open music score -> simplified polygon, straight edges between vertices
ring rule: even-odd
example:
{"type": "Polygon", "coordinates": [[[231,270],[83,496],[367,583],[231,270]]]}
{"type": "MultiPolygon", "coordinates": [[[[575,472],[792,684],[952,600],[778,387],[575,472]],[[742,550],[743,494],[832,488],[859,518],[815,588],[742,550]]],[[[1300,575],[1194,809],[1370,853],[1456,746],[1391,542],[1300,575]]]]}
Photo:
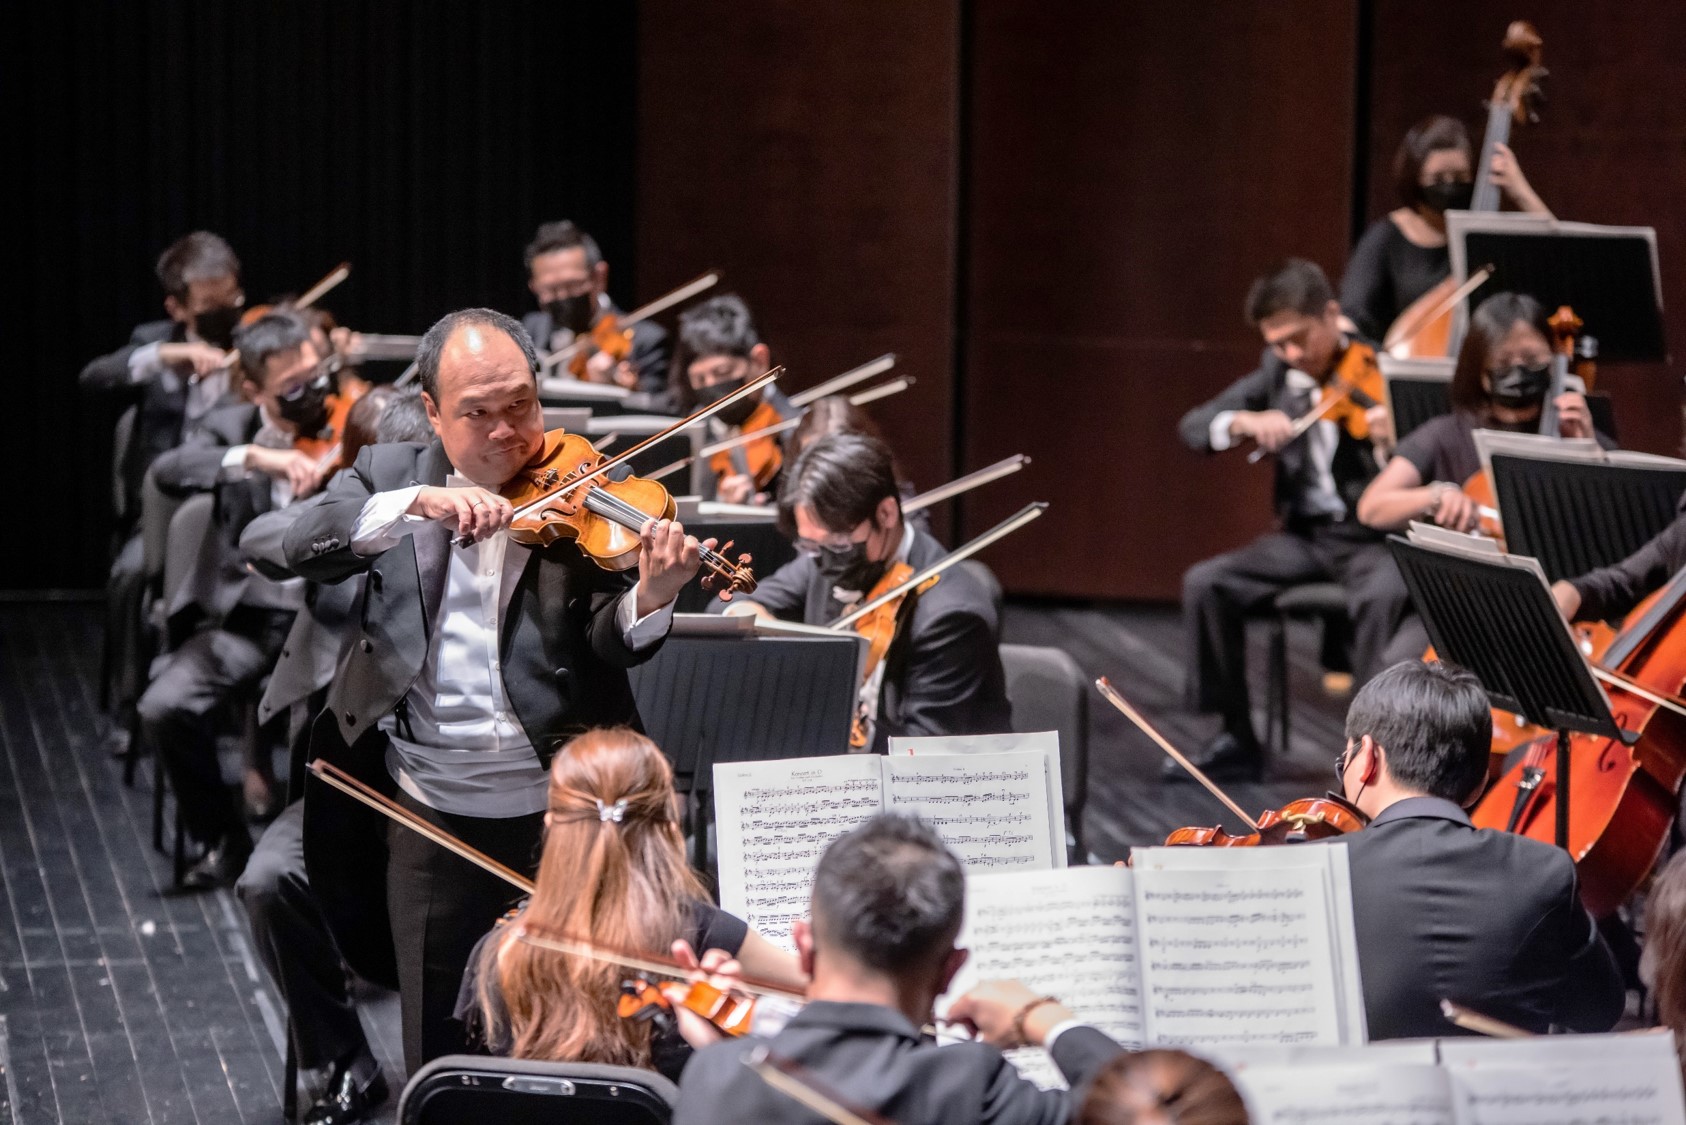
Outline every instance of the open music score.
{"type": "Polygon", "coordinates": [[[1064,863],[1063,816],[1056,758],[1051,772],[1046,752],[1027,750],[1001,753],[899,756],[859,755],[715,764],[713,778],[718,842],[721,907],[740,916],[772,942],[791,949],[790,924],[807,914],[815,864],[830,841],[879,812],[893,807],[914,810],[934,826],[971,870],[1044,869],[1064,863]]]}

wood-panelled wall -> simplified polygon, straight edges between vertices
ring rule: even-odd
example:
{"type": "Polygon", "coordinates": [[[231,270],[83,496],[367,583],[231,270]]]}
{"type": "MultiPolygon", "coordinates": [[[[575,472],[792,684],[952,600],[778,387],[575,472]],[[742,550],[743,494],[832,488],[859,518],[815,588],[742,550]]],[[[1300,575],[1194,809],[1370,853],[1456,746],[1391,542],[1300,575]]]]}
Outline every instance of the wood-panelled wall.
{"type": "MultiPolygon", "coordinates": [[[[822,5],[784,0],[701,5],[685,0],[644,0],[639,9],[638,271],[641,296],[716,264],[757,311],[767,337],[799,388],[887,349],[897,351],[920,386],[876,411],[916,483],[929,484],[1015,451],[1032,455],[1033,467],[963,504],[959,532],[976,532],[1030,498],[1054,502],[1047,517],[986,556],[1011,591],[1059,596],[1173,599],[1187,565],[1269,526],[1269,466],[1187,452],[1173,431],[1182,412],[1252,367],[1260,347],[1240,311],[1248,280],[1287,253],[1313,258],[1337,278],[1360,217],[1387,210],[1386,167],[1403,129],[1427,112],[1458,112],[1478,131],[1506,21],[1524,14],[1541,28],[1552,73],[1545,119],[1515,139],[1531,180],[1562,217],[1658,227],[1672,341],[1685,340],[1686,103],[1668,92],[1686,90],[1686,6],[1537,0],[1525,11],[1486,0],[1311,0],[1294,3],[1094,4],[1076,0],[943,0],[822,5]]],[[[1680,386],[1671,368],[1608,370],[1627,445],[1668,452],[1680,444],[1680,386]]]]}

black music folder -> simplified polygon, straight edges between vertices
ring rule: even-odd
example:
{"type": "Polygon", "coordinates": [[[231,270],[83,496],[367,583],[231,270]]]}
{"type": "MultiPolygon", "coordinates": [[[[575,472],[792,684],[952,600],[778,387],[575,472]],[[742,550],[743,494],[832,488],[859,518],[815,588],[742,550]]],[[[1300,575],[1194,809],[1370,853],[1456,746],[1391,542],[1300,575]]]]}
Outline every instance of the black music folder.
{"type": "Polygon", "coordinates": [[[1461,281],[1486,263],[1495,266],[1493,275],[1471,295],[1460,312],[1455,338],[1461,340],[1468,315],[1487,295],[1505,290],[1532,294],[1550,312],[1566,304],[1583,320],[1587,334],[1597,339],[1599,359],[1630,362],[1667,362],[1668,350],[1665,336],[1655,229],[1648,227],[1622,227],[1563,222],[1542,216],[1499,213],[1448,212],[1447,227],[1453,273],[1461,281]]]}

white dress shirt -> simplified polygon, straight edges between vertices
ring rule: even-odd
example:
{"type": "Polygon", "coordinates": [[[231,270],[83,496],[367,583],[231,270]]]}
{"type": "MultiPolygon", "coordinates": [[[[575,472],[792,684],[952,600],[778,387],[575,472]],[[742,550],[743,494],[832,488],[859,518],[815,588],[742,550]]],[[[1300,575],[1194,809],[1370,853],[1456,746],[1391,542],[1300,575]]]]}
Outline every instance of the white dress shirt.
{"type": "MultiPolygon", "coordinates": [[[[229,391],[229,368],[223,368],[208,376],[190,375],[185,379],[184,415],[182,429],[178,439],[186,434],[199,419],[229,391]]],[[[164,340],[136,347],[130,354],[128,366],[131,381],[138,384],[157,379],[166,389],[175,390],[184,386],[184,380],[174,367],[161,361],[160,350],[164,340]]],[[[198,340],[190,334],[189,340],[198,340]]]]}
{"type": "MultiPolygon", "coordinates": [[[[503,680],[499,644],[500,589],[505,568],[524,569],[530,549],[502,533],[467,546],[450,548],[445,591],[419,676],[406,697],[404,722],[395,713],[384,716],[378,725],[388,735],[387,768],[397,784],[418,801],[443,812],[481,817],[512,817],[544,810],[549,779],[508,698],[503,680]]],[[[379,493],[367,500],[354,526],[350,548],[359,555],[375,555],[395,545],[426,519],[406,514],[421,486],[379,493]]],[[[637,619],[635,597],[622,598],[618,618],[629,648],[646,648],[666,634],[671,624],[672,604],[637,619]]],[[[473,483],[452,473],[446,487],[463,487],[473,483]]]]}
{"type": "MultiPolygon", "coordinates": [[[[1299,440],[1307,444],[1307,467],[1311,472],[1304,496],[1296,499],[1297,514],[1307,516],[1332,516],[1338,519],[1346,517],[1346,505],[1340,497],[1332,475],[1332,464],[1339,439],[1337,423],[1323,419],[1314,423],[1299,440]]],[[[1318,383],[1310,374],[1291,367],[1286,373],[1286,387],[1292,396],[1308,399],[1310,409],[1316,406],[1318,383]]],[[[1212,420],[1209,430],[1209,444],[1213,451],[1223,451],[1235,444],[1229,428],[1237,411],[1221,411],[1212,420]]]]}

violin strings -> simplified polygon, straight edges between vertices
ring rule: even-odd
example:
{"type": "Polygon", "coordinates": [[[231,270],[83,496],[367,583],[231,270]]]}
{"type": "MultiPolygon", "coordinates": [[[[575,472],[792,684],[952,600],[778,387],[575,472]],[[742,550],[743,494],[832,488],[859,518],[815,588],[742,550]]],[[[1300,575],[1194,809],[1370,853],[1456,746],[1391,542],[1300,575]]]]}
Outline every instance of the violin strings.
{"type": "MultiPolygon", "coordinates": [[[[585,504],[607,518],[614,518],[629,530],[638,531],[646,520],[652,518],[650,514],[598,487],[594,487],[587,494],[585,504]]],[[[699,544],[701,556],[713,569],[725,568],[732,569],[731,564],[714,550],[699,544]]]]}

